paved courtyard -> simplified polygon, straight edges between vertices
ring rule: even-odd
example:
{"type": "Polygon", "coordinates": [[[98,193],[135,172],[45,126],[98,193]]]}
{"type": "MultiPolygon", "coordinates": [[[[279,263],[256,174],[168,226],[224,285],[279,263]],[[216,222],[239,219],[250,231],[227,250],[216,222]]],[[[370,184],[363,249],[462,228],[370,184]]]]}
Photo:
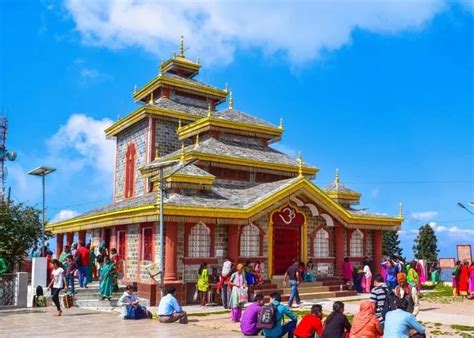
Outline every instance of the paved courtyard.
{"type": "Polygon", "coordinates": [[[173,324],[162,324],[155,320],[124,321],[117,318],[117,314],[90,311],[77,308],[72,308],[64,311],[62,317],[54,317],[54,307],[38,309],[0,310],[0,337],[64,337],[74,335],[79,335],[83,337],[115,337],[120,336],[139,337],[243,337],[240,333],[231,331],[219,332],[214,328],[197,326],[198,318],[190,318],[189,325],[173,324]]]}

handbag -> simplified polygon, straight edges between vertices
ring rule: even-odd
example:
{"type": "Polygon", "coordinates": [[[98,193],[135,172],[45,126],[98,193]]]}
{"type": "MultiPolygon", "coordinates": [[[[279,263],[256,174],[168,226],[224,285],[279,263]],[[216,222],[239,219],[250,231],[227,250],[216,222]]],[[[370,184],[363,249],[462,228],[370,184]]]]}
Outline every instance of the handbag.
{"type": "Polygon", "coordinates": [[[198,299],[198,295],[199,297],[198,292],[198,291],[197,288],[193,296],[193,301],[197,301],[198,299]]]}
{"type": "Polygon", "coordinates": [[[248,288],[246,287],[242,287],[240,288],[239,289],[238,298],[238,302],[241,303],[247,303],[248,301],[248,288]]]}

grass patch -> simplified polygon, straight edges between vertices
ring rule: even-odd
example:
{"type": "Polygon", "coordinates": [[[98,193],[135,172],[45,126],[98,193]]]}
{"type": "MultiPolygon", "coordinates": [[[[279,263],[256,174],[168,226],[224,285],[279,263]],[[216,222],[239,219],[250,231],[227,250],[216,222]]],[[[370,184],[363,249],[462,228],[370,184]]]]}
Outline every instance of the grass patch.
{"type": "MultiPolygon", "coordinates": [[[[453,291],[452,287],[442,284],[438,284],[434,286],[427,286],[431,292],[427,293],[422,293],[420,296],[421,299],[431,302],[436,303],[445,303],[460,302],[462,298],[453,296],[453,291]]],[[[424,290],[428,290],[426,287],[424,290]]]]}
{"type": "Polygon", "coordinates": [[[456,325],[452,325],[451,328],[458,331],[474,331],[474,326],[458,325],[454,324],[456,325]]]}
{"type": "Polygon", "coordinates": [[[440,323],[434,323],[435,328],[436,327],[439,327],[443,325],[440,323]]]}
{"type": "Polygon", "coordinates": [[[218,315],[225,314],[229,314],[229,311],[225,310],[222,311],[214,312],[193,313],[188,314],[188,317],[206,317],[212,315],[218,315]]]}

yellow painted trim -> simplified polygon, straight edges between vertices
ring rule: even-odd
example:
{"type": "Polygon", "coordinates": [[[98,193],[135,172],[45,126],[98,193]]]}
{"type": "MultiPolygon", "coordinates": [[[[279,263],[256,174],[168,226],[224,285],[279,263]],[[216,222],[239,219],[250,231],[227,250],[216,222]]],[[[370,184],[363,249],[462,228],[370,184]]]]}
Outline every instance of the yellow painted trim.
{"type": "Polygon", "coordinates": [[[354,200],[359,200],[361,195],[360,193],[353,193],[355,194],[340,192],[329,192],[327,193],[326,193],[329,197],[335,199],[354,200]]]}
{"type": "Polygon", "coordinates": [[[133,94],[133,98],[136,102],[141,100],[153,91],[164,85],[172,86],[206,95],[212,96],[217,98],[221,100],[225,100],[227,96],[227,92],[225,90],[209,88],[209,87],[197,83],[193,83],[175,78],[171,78],[163,75],[159,75],[153,79],[146,84],[139,90],[133,94]]]}
{"type": "MultiPolygon", "coordinates": [[[[208,154],[199,152],[200,151],[192,150],[185,154],[185,161],[196,160],[207,161],[211,162],[245,166],[255,168],[259,168],[286,172],[297,173],[299,169],[298,165],[294,165],[278,164],[270,162],[266,162],[239,158],[230,156],[208,154]]],[[[318,168],[303,167],[303,174],[308,175],[314,176],[319,170],[318,168]]],[[[179,159],[181,155],[178,154],[168,159],[170,160],[179,159]]]]}
{"type": "Polygon", "coordinates": [[[268,272],[268,278],[272,278],[273,276],[273,227],[272,216],[270,216],[269,226],[268,227],[267,234],[268,246],[267,244],[268,250],[267,254],[268,260],[267,259],[268,266],[267,268],[268,272]]]}
{"type": "Polygon", "coordinates": [[[302,251],[301,256],[301,260],[306,263],[308,259],[308,249],[307,242],[308,236],[307,231],[308,233],[308,227],[306,219],[306,217],[305,216],[305,221],[302,227],[302,247],[301,245],[302,251]]]}
{"type": "MultiPolygon", "coordinates": [[[[346,224],[351,225],[399,227],[404,218],[396,217],[376,217],[352,215],[340,205],[330,198],[321,190],[304,177],[302,177],[291,185],[249,208],[238,209],[224,208],[209,208],[182,206],[165,205],[164,211],[166,215],[173,216],[207,217],[212,218],[235,219],[249,219],[254,215],[269,208],[277,201],[279,201],[286,197],[299,192],[303,189],[313,198],[324,207],[340,217],[346,224]]],[[[80,217],[56,223],[48,224],[45,229],[54,232],[78,230],[90,223],[105,223],[122,218],[139,217],[152,216],[158,218],[158,212],[155,204],[95,215],[80,217]]]]}
{"type": "Polygon", "coordinates": [[[184,68],[187,68],[192,70],[196,72],[198,72],[201,67],[202,66],[185,58],[179,57],[175,57],[177,58],[172,58],[166,61],[160,65],[160,69],[163,73],[164,72],[171,68],[170,66],[174,64],[175,64],[184,68]]]}
{"type": "Polygon", "coordinates": [[[235,129],[252,132],[263,134],[267,134],[273,136],[281,136],[283,133],[283,129],[279,129],[278,127],[270,127],[240,122],[230,121],[211,117],[207,117],[198,120],[195,122],[183,127],[178,129],[177,133],[180,140],[185,139],[200,133],[207,131],[213,127],[217,127],[231,129],[235,129]]]}
{"type": "Polygon", "coordinates": [[[188,175],[176,173],[171,176],[166,178],[167,183],[168,182],[189,183],[211,185],[214,183],[215,178],[211,177],[207,177],[191,175],[188,175]]]}

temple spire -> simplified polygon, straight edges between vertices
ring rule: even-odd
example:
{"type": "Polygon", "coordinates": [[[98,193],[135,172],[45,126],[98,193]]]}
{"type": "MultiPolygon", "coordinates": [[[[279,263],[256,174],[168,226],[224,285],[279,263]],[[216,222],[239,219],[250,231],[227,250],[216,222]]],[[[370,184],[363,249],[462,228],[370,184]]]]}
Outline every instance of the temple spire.
{"type": "Polygon", "coordinates": [[[194,148],[198,148],[200,144],[199,138],[199,134],[196,135],[196,136],[194,148]]]}
{"type": "Polygon", "coordinates": [[[280,118],[279,129],[283,129],[283,118],[282,117],[280,118]]]}
{"type": "Polygon", "coordinates": [[[403,205],[401,201],[399,204],[399,213],[398,217],[401,218],[405,217],[403,215],[403,205]]]}
{"type": "Polygon", "coordinates": [[[179,55],[177,56],[184,58],[185,58],[184,51],[184,37],[185,36],[181,35],[180,40],[180,44],[179,55]]]}
{"type": "Polygon", "coordinates": [[[230,91],[229,94],[229,107],[228,107],[229,109],[233,109],[233,98],[232,91],[230,91]]]}
{"type": "Polygon", "coordinates": [[[212,111],[211,110],[211,104],[209,101],[208,105],[208,109],[207,116],[209,119],[211,116],[212,111]]]}
{"type": "Polygon", "coordinates": [[[300,151],[298,154],[297,162],[298,164],[298,174],[301,178],[303,175],[303,159],[300,151]]]}
{"type": "Polygon", "coordinates": [[[185,150],[184,152],[185,146],[183,141],[182,143],[181,149],[180,162],[183,163],[184,163],[185,159],[185,150]]]}
{"type": "Polygon", "coordinates": [[[334,184],[339,184],[340,182],[339,174],[339,170],[337,167],[334,181],[334,184]]]}

